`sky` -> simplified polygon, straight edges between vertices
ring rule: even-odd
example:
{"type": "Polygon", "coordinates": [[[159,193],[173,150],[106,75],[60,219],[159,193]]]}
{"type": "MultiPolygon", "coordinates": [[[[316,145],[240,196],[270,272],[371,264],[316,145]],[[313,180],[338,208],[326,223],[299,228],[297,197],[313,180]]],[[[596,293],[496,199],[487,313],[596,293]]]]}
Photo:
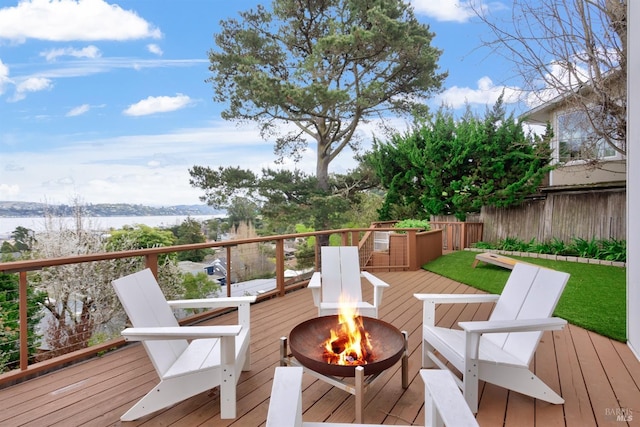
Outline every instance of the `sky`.
{"type": "MultiPolygon", "coordinates": [[[[190,186],[188,169],[194,166],[237,166],[259,172],[263,167],[297,167],[308,173],[315,173],[315,148],[312,143],[298,164],[275,165],[274,140],[262,140],[255,125],[224,121],[219,114],[226,106],[213,102],[207,51],[216,47],[212,36],[219,31],[219,21],[238,17],[238,12],[254,8],[258,0],[0,0],[0,200],[70,204],[77,200],[87,204],[128,203],[161,206],[202,203],[203,190],[190,186]]],[[[518,114],[528,109],[515,98],[519,83],[509,62],[481,47],[488,30],[476,19],[467,2],[456,0],[411,0],[417,17],[437,34],[431,44],[444,51],[439,61],[440,71],[448,71],[443,92],[427,102],[434,110],[444,103],[461,113],[468,105],[479,111],[492,106],[504,89],[507,109],[518,114]]],[[[343,173],[356,165],[351,151],[344,151],[331,165],[329,172],[343,173]]],[[[493,13],[508,12],[511,1],[484,2],[481,6],[493,13]]],[[[361,128],[365,150],[377,131],[373,123],[361,128]]]]}

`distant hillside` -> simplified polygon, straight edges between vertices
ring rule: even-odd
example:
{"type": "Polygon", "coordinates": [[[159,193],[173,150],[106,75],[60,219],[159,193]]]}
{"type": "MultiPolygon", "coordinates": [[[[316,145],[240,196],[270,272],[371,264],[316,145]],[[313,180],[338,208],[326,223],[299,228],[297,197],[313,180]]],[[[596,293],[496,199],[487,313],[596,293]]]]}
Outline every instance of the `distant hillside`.
{"type": "MultiPolygon", "coordinates": [[[[186,215],[217,215],[224,214],[224,211],[217,210],[207,205],[180,205],[161,207],[156,207],[133,204],[88,204],[81,206],[86,216],[106,217],[115,216],[153,216],[186,215]]],[[[45,211],[55,216],[72,216],[74,211],[74,206],[61,204],[59,205],[48,205],[43,203],[27,202],[5,201],[0,201],[0,217],[40,217],[44,215],[45,211]]]]}

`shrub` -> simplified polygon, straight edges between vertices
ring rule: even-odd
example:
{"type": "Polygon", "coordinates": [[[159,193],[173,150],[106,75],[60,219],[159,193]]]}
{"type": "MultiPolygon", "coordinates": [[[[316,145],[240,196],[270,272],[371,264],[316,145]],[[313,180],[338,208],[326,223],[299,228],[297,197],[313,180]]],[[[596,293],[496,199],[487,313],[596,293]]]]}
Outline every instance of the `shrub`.
{"type": "MultiPolygon", "coordinates": [[[[406,219],[396,223],[393,228],[417,228],[426,231],[430,231],[430,225],[428,220],[410,219],[406,219]]],[[[398,233],[406,233],[403,231],[398,231],[398,233]]]]}
{"type": "Polygon", "coordinates": [[[518,238],[508,237],[494,244],[487,242],[476,242],[473,247],[481,249],[494,249],[507,251],[524,252],[531,252],[545,254],[551,254],[569,256],[575,256],[613,261],[626,262],[626,241],[613,239],[607,240],[598,240],[594,238],[589,240],[581,238],[573,238],[570,243],[566,243],[556,237],[546,242],[537,242],[533,239],[527,243],[518,238]]]}

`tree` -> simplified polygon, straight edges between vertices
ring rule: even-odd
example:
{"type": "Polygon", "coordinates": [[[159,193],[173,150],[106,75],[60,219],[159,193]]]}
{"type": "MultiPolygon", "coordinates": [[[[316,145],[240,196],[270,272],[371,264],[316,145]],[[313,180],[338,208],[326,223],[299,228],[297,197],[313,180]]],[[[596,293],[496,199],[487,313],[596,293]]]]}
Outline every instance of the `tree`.
{"type": "MultiPolygon", "coordinates": [[[[417,21],[411,7],[403,0],[351,1],[347,0],[301,1],[297,0],[274,0],[271,12],[259,4],[256,9],[240,13],[241,20],[230,19],[221,22],[222,31],[214,36],[218,49],[209,51],[211,77],[207,80],[213,85],[215,101],[228,104],[222,115],[225,120],[253,121],[259,124],[263,137],[276,136],[275,154],[281,159],[290,156],[297,160],[310,139],[316,143],[316,187],[323,192],[329,190],[329,164],[347,147],[358,149],[356,131],[359,124],[373,117],[385,117],[389,112],[408,113],[425,108],[420,98],[429,96],[440,88],[446,73],[437,73],[437,61],[441,52],[430,45],[434,35],[427,26],[417,21]]],[[[196,169],[191,169],[192,177],[200,172],[196,169]]]]}
{"type": "MultiPolygon", "coordinates": [[[[209,279],[208,275],[203,272],[198,272],[197,274],[185,273],[183,276],[183,284],[185,289],[184,296],[185,299],[193,299],[217,297],[221,289],[219,284],[209,279]]],[[[189,309],[186,311],[196,313],[206,311],[206,309],[189,309]]]]}
{"type": "MultiPolygon", "coordinates": [[[[0,273],[0,373],[16,368],[20,359],[20,347],[19,339],[20,335],[19,296],[19,281],[18,274],[0,273]]],[[[36,354],[40,339],[36,329],[42,315],[40,308],[45,301],[46,294],[37,291],[32,287],[27,288],[27,327],[28,335],[27,339],[29,356],[32,357],[36,354]]]]}
{"type": "Polygon", "coordinates": [[[205,189],[208,203],[219,208],[226,207],[232,223],[254,218],[259,210],[264,222],[262,228],[276,234],[293,233],[295,224],[302,223],[314,229],[334,228],[343,224],[345,215],[352,205],[360,200],[360,193],[378,185],[377,178],[373,172],[360,167],[345,175],[333,174],[329,176],[329,192],[318,189],[317,178],[300,171],[263,169],[261,177],[248,169],[233,167],[214,169],[196,166],[192,170],[191,184],[205,189]]]}
{"type": "Polygon", "coordinates": [[[550,168],[549,132],[541,139],[524,133],[521,122],[506,114],[500,98],[484,119],[476,117],[469,110],[461,120],[456,121],[450,110],[441,109],[430,122],[417,127],[403,135],[397,134],[387,143],[376,141],[373,151],[364,157],[375,169],[387,191],[384,203],[380,211],[381,219],[425,218],[430,215],[453,214],[463,221],[467,213],[479,211],[482,206],[504,207],[519,204],[526,196],[535,192],[550,168]]]}
{"type": "MultiPolygon", "coordinates": [[[[144,268],[144,257],[133,257],[92,263],[71,264],[44,269],[34,275],[33,283],[37,283],[37,289],[46,293],[47,297],[43,304],[47,319],[47,327],[43,340],[49,351],[40,358],[44,359],[87,347],[92,336],[99,327],[106,326],[108,330],[119,330],[127,319],[111,285],[112,280],[144,268]]],[[[128,250],[174,243],[171,231],[161,232],[146,226],[115,232],[116,238],[106,240],[100,233],[94,233],[80,206],[75,210],[74,227],[70,229],[62,219],[49,216],[45,222],[46,230],[37,233],[31,256],[35,258],[51,258],[104,252],[108,250],[128,250]]],[[[172,257],[160,256],[159,261],[159,282],[167,298],[180,297],[183,291],[180,273],[172,257]]]]}
{"type": "Polygon", "coordinates": [[[604,141],[618,153],[626,154],[626,140],[627,4],[627,0],[570,0],[566,1],[544,0],[520,0],[513,2],[512,16],[505,22],[487,14],[486,9],[476,9],[477,14],[493,33],[493,39],[484,42],[494,52],[501,53],[514,64],[516,71],[522,77],[530,102],[537,104],[550,101],[555,96],[564,101],[569,109],[580,111],[588,122],[590,131],[595,134],[595,139],[604,141]]]}
{"type": "Polygon", "coordinates": [[[241,223],[252,223],[257,219],[259,212],[258,205],[250,199],[242,197],[235,197],[227,209],[228,219],[230,229],[237,230],[241,223]]]}
{"type": "Polygon", "coordinates": [[[15,250],[20,251],[30,251],[35,241],[34,231],[21,226],[18,226],[11,234],[11,236],[14,241],[14,246],[15,250]]]}
{"type": "MultiPolygon", "coordinates": [[[[198,221],[192,218],[188,217],[179,225],[171,229],[177,239],[175,244],[179,245],[197,243],[202,243],[206,241],[206,237],[202,230],[202,224],[198,221]]],[[[199,262],[203,261],[206,255],[212,251],[205,249],[196,249],[194,250],[184,251],[178,252],[177,259],[180,261],[188,261],[199,262]]]]}

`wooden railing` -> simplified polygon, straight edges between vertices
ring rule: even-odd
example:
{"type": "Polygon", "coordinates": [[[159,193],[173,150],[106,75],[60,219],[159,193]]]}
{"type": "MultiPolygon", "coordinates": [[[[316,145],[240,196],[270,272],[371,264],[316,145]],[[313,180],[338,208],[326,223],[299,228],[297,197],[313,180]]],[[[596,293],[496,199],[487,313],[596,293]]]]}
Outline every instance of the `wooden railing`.
{"type": "MultiPolygon", "coordinates": [[[[416,229],[407,229],[406,251],[407,257],[401,262],[384,266],[368,266],[373,243],[369,240],[373,229],[364,229],[345,229],[253,238],[249,239],[211,242],[164,247],[43,259],[25,260],[0,263],[0,272],[17,274],[19,278],[19,368],[0,374],[0,387],[12,384],[24,378],[37,375],[73,361],[80,360],[123,345],[125,340],[117,338],[41,362],[34,362],[29,358],[28,341],[27,297],[28,293],[30,272],[61,266],[136,257],[142,257],[145,265],[158,277],[158,260],[162,255],[184,251],[191,251],[199,249],[211,249],[222,250],[226,254],[228,278],[226,282],[227,296],[231,291],[231,277],[234,267],[231,262],[234,252],[243,246],[259,243],[272,243],[275,249],[275,289],[258,295],[258,300],[284,296],[286,292],[306,286],[308,282],[308,275],[285,280],[285,240],[335,234],[341,235],[341,244],[358,246],[362,252],[362,269],[392,268],[398,270],[418,269],[422,266],[417,262],[416,229]]],[[[182,320],[181,323],[191,323],[222,313],[218,311],[191,316],[182,320]]],[[[315,269],[320,266],[319,251],[316,246],[315,257],[315,269]]],[[[377,227],[377,231],[398,231],[395,229],[377,227]]]]}
{"type": "Polygon", "coordinates": [[[443,250],[460,250],[469,247],[473,244],[482,240],[483,230],[483,223],[477,222],[430,222],[431,230],[440,229],[444,230],[443,235],[443,250]]]}

